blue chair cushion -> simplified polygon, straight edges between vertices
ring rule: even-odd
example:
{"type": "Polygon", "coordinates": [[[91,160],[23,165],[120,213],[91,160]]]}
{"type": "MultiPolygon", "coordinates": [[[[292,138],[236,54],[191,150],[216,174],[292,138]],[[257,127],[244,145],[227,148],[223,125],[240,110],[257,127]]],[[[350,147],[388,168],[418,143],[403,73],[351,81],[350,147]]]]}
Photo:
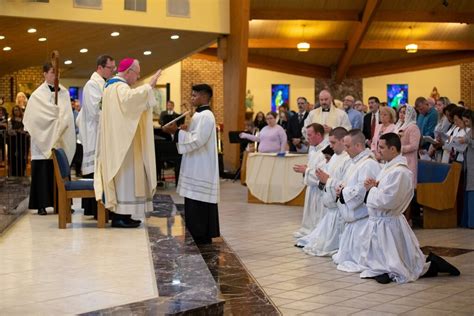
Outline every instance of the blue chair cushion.
{"type": "Polygon", "coordinates": [[[56,155],[56,159],[57,159],[61,175],[63,178],[71,176],[70,175],[70,165],[68,161],[67,157],[63,149],[62,148],[58,148],[54,150],[54,154],[56,155]]]}
{"type": "Polygon", "coordinates": [[[451,166],[450,164],[441,163],[429,161],[419,160],[418,163],[418,174],[417,179],[418,183],[440,183],[444,182],[450,170],[451,166]]]}
{"type": "Polygon", "coordinates": [[[93,180],[91,179],[85,179],[87,180],[69,181],[65,181],[65,188],[67,191],[80,190],[94,190],[93,180]]]}

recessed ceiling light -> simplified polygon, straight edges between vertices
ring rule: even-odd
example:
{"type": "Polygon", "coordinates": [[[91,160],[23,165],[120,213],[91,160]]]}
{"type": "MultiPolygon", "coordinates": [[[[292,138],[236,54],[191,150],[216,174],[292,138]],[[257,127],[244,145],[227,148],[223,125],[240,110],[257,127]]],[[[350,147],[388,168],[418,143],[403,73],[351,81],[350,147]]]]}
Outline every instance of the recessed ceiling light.
{"type": "Polygon", "coordinates": [[[11,49],[12,48],[7,46],[3,48],[3,51],[10,51],[11,49]]]}
{"type": "Polygon", "coordinates": [[[143,54],[146,55],[150,55],[153,53],[150,51],[144,51],[143,54]]]}
{"type": "Polygon", "coordinates": [[[66,60],[65,59],[64,64],[68,65],[72,64],[72,61],[70,60],[66,60]]]}
{"type": "Polygon", "coordinates": [[[173,36],[172,34],[170,38],[174,40],[178,39],[181,37],[179,35],[175,34],[173,36]]]}
{"type": "Polygon", "coordinates": [[[81,50],[80,48],[80,53],[87,53],[88,51],[88,49],[86,48],[82,48],[81,50]]]}
{"type": "Polygon", "coordinates": [[[38,37],[38,41],[43,42],[47,40],[47,38],[43,37],[39,38],[38,37]]]}
{"type": "Polygon", "coordinates": [[[6,39],[5,38],[5,36],[1,35],[0,36],[0,40],[6,39]]]}
{"type": "Polygon", "coordinates": [[[31,28],[26,31],[29,33],[35,33],[38,31],[34,28],[31,28]]]}
{"type": "Polygon", "coordinates": [[[112,37],[116,37],[120,35],[120,33],[118,32],[113,32],[110,34],[112,37]]]}

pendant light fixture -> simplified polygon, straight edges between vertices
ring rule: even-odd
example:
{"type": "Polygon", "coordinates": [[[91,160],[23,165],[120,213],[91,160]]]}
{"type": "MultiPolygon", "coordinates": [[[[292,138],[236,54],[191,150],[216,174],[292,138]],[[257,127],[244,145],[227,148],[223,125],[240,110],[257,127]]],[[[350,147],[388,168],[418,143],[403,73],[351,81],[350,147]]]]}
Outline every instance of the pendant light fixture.
{"type": "MultiPolygon", "coordinates": [[[[418,45],[414,43],[412,43],[405,46],[405,48],[407,53],[416,53],[418,49],[418,45]]],[[[412,26],[409,27],[410,31],[410,38],[412,38],[412,26]]]]}
{"type": "Polygon", "coordinates": [[[300,42],[297,44],[297,48],[299,52],[305,52],[309,51],[310,47],[310,44],[307,42],[305,42],[304,32],[305,30],[305,25],[302,25],[303,29],[302,30],[302,42],[300,42]]]}

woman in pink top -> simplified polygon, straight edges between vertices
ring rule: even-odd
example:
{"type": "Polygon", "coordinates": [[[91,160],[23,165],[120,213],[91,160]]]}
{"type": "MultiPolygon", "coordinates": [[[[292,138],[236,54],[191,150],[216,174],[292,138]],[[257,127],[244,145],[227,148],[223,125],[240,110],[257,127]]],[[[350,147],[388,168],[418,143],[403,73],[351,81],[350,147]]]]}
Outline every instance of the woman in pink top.
{"type": "Polygon", "coordinates": [[[239,138],[244,138],[255,142],[259,142],[258,152],[267,153],[274,153],[285,152],[287,149],[287,136],[285,130],[278,124],[276,119],[277,115],[275,112],[269,112],[266,116],[266,120],[268,125],[263,128],[258,135],[252,135],[244,133],[239,134],[239,138]]]}
{"type": "Polygon", "coordinates": [[[396,125],[395,133],[397,133],[400,135],[402,147],[401,152],[404,157],[406,157],[408,166],[413,174],[413,182],[414,188],[416,188],[417,180],[417,171],[418,157],[417,155],[419,147],[421,135],[420,131],[416,123],[417,117],[416,111],[413,106],[408,105],[404,105],[399,108],[399,119],[396,125]]]}
{"type": "Polygon", "coordinates": [[[395,130],[396,113],[391,107],[385,106],[379,108],[380,114],[380,119],[381,123],[376,126],[373,138],[371,144],[371,149],[374,153],[377,159],[380,160],[381,158],[377,148],[379,139],[381,135],[392,132],[395,130]]]}

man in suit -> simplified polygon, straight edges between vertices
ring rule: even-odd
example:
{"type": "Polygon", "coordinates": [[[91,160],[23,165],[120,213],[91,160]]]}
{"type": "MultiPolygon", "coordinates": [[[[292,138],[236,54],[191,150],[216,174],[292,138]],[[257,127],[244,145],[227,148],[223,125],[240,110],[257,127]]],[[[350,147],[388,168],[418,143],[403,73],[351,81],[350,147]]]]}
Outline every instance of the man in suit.
{"type": "Polygon", "coordinates": [[[380,102],[378,98],[373,96],[372,96],[368,98],[369,112],[364,116],[363,133],[366,138],[367,141],[371,141],[374,134],[376,125],[380,123],[380,119],[379,110],[380,102]]]}
{"type": "Polygon", "coordinates": [[[307,109],[308,105],[307,99],[304,97],[298,97],[297,102],[298,109],[298,113],[290,117],[288,124],[287,133],[290,147],[290,151],[305,151],[306,146],[303,143],[302,135],[301,131],[304,126],[304,122],[307,117],[309,113],[307,109]]]}
{"type": "Polygon", "coordinates": [[[166,111],[162,111],[160,114],[159,122],[162,126],[166,124],[174,119],[180,115],[174,111],[174,102],[172,101],[168,101],[166,105],[166,111]]]}

